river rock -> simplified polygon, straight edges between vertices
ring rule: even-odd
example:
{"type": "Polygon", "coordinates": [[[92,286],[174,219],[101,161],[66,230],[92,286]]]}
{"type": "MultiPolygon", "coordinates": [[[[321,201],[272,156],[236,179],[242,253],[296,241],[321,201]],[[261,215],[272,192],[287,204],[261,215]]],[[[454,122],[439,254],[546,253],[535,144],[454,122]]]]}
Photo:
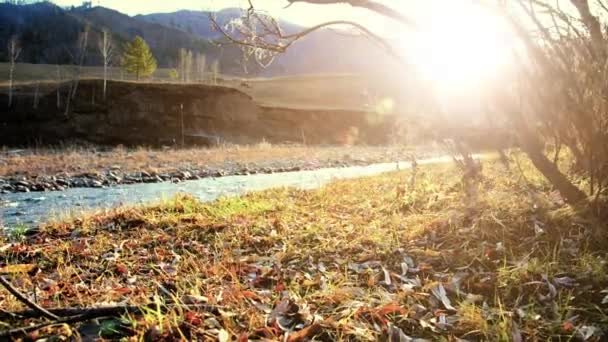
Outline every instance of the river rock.
{"type": "Polygon", "coordinates": [[[30,189],[28,187],[21,185],[17,185],[16,188],[15,188],[17,192],[26,192],[24,193],[30,192],[30,189]]]}
{"type": "Polygon", "coordinates": [[[187,180],[192,179],[192,173],[188,171],[182,171],[180,176],[181,176],[182,179],[187,180]]]}
{"type": "Polygon", "coordinates": [[[97,180],[94,180],[89,183],[90,188],[91,187],[96,188],[101,188],[103,187],[103,183],[97,180]]]}
{"type": "Polygon", "coordinates": [[[24,180],[20,180],[16,182],[15,183],[15,184],[18,188],[19,186],[23,187],[28,187],[28,189],[31,185],[30,183],[24,180]]]}
{"type": "Polygon", "coordinates": [[[31,188],[32,191],[38,191],[36,192],[46,191],[53,187],[48,184],[41,183],[37,183],[31,186],[31,188]]]}
{"type": "Polygon", "coordinates": [[[57,184],[64,187],[68,187],[70,186],[70,182],[67,180],[62,178],[58,178],[55,182],[57,184]]]}
{"type": "Polygon", "coordinates": [[[120,183],[122,180],[123,179],[112,172],[109,172],[107,178],[111,181],[116,183],[120,183]]]}

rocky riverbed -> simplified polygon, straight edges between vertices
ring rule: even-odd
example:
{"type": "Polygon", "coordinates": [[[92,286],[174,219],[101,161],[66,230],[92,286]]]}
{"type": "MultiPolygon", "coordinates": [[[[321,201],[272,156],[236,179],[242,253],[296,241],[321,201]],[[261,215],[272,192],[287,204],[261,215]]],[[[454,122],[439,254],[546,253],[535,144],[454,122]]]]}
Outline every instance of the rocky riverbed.
{"type": "MultiPolygon", "coordinates": [[[[382,150],[375,149],[354,155],[349,153],[324,159],[313,158],[303,159],[262,160],[243,162],[229,160],[211,163],[204,166],[183,164],[172,167],[156,168],[152,159],[150,163],[151,167],[144,167],[139,170],[134,170],[117,164],[99,168],[93,171],[81,172],[70,172],[32,173],[25,170],[13,172],[12,174],[0,176],[0,193],[61,191],[70,188],[101,188],[127,184],[170,182],[179,183],[184,181],[240,175],[268,174],[353,166],[362,166],[381,163],[412,160],[414,153],[394,150],[389,148],[382,150]]],[[[419,153],[415,153],[419,159],[423,155],[427,156],[431,153],[419,153]]]]}

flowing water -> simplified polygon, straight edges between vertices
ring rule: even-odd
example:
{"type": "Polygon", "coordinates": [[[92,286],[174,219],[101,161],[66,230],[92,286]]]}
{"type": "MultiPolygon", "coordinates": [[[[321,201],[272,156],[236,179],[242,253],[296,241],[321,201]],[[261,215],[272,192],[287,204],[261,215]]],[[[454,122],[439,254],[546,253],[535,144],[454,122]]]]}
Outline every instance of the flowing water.
{"type": "MultiPolygon", "coordinates": [[[[41,223],[50,218],[56,218],[81,213],[88,210],[154,202],[165,198],[169,198],[179,193],[189,193],[203,201],[210,201],[222,196],[233,196],[253,191],[279,187],[294,187],[304,189],[317,188],[333,180],[340,179],[354,178],[373,175],[412,167],[410,162],[399,162],[340,168],[330,168],[307,171],[241,176],[231,176],[182,182],[178,184],[168,183],[136,184],[97,189],[87,188],[74,188],[59,192],[17,193],[5,195],[0,195],[0,225],[9,228],[18,225],[32,226],[41,223]]],[[[451,157],[441,157],[417,161],[419,165],[450,162],[451,157]]]]}

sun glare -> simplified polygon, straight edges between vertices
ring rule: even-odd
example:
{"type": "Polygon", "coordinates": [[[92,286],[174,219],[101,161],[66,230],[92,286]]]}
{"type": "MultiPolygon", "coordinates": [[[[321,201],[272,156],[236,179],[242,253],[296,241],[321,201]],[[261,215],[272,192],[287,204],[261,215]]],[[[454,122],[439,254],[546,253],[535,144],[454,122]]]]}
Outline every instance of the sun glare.
{"type": "Polygon", "coordinates": [[[459,4],[433,14],[432,21],[428,21],[424,30],[402,44],[406,55],[417,68],[423,78],[432,82],[442,89],[447,90],[465,89],[473,86],[499,72],[509,62],[511,54],[511,45],[506,25],[503,21],[472,5],[459,4]]]}

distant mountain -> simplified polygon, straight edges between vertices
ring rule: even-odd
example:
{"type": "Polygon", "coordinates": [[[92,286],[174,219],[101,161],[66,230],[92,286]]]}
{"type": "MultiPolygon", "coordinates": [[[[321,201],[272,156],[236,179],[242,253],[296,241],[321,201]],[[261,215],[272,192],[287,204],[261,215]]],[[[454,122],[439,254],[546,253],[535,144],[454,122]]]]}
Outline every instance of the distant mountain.
{"type": "MultiPolygon", "coordinates": [[[[135,16],[134,18],[148,22],[158,24],[175,29],[207,39],[221,39],[221,33],[213,30],[209,18],[209,12],[182,10],[171,13],[159,13],[135,16]]],[[[242,11],[237,8],[229,8],[213,13],[215,18],[220,25],[225,25],[232,19],[240,17],[242,11]]]]}
{"type": "MultiPolygon", "coordinates": [[[[329,29],[325,29],[314,33],[302,39],[294,44],[285,55],[279,57],[266,73],[271,74],[280,74],[332,72],[346,72],[369,71],[381,65],[392,63],[383,51],[379,51],[377,46],[364,37],[358,36],[353,36],[329,29]]],[[[201,38],[211,40],[222,40],[222,34],[213,30],[209,16],[209,12],[183,10],[178,12],[141,15],[135,17],[151,22],[174,28],[201,38]]],[[[242,16],[242,10],[237,8],[230,8],[213,13],[217,22],[221,25],[225,25],[234,19],[242,16]]],[[[304,30],[305,28],[283,20],[278,19],[279,24],[285,33],[295,33],[304,30]]]]}
{"type": "Polygon", "coordinates": [[[174,28],[128,16],[117,11],[102,7],[95,7],[91,8],[78,8],[69,12],[98,28],[107,28],[111,30],[113,34],[125,40],[131,40],[136,36],[140,36],[144,38],[152,50],[156,58],[160,61],[162,66],[172,66],[176,65],[177,52],[182,47],[191,50],[203,52],[207,53],[211,59],[219,58],[220,53],[217,48],[210,43],[209,40],[199,36],[192,35],[174,28]]]}
{"type": "MultiPolygon", "coordinates": [[[[162,67],[172,67],[176,65],[178,50],[182,48],[205,53],[210,60],[220,59],[222,72],[238,75],[243,73],[241,54],[239,48],[230,44],[219,44],[213,43],[222,39],[221,34],[212,29],[208,12],[194,11],[183,11],[136,16],[132,17],[104,7],[83,7],[66,10],[46,1],[27,5],[0,4],[0,46],[5,46],[12,35],[17,34],[22,42],[23,50],[20,61],[32,63],[66,64],[71,62],[73,53],[79,34],[88,25],[91,29],[86,65],[100,65],[100,58],[97,47],[100,32],[105,28],[109,29],[119,46],[139,35],[147,41],[162,67]]],[[[390,62],[387,57],[365,38],[349,36],[332,30],[321,30],[297,42],[287,53],[279,57],[272,66],[264,70],[250,61],[247,70],[254,76],[264,76],[304,73],[372,71],[379,66],[390,62]]],[[[217,21],[223,25],[242,14],[240,9],[230,8],[214,13],[217,21]]],[[[285,32],[298,32],[303,28],[285,21],[279,21],[285,32]]],[[[6,52],[3,48],[0,53],[0,60],[6,60],[6,52]]]]}
{"type": "Polygon", "coordinates": [[[0,56],[1,60],[7,60],[7,52],[5,48],[10,37],[17,35],[23,47],[19,61],[35,63],[66,63],[70,57],[68,48],[73,46],[78,39],[78,35],[84,26],[82,22],[62,9],[48,2],[37,3],[37,4],[20,6],[7,3],[0,3],[0,56]]]}

